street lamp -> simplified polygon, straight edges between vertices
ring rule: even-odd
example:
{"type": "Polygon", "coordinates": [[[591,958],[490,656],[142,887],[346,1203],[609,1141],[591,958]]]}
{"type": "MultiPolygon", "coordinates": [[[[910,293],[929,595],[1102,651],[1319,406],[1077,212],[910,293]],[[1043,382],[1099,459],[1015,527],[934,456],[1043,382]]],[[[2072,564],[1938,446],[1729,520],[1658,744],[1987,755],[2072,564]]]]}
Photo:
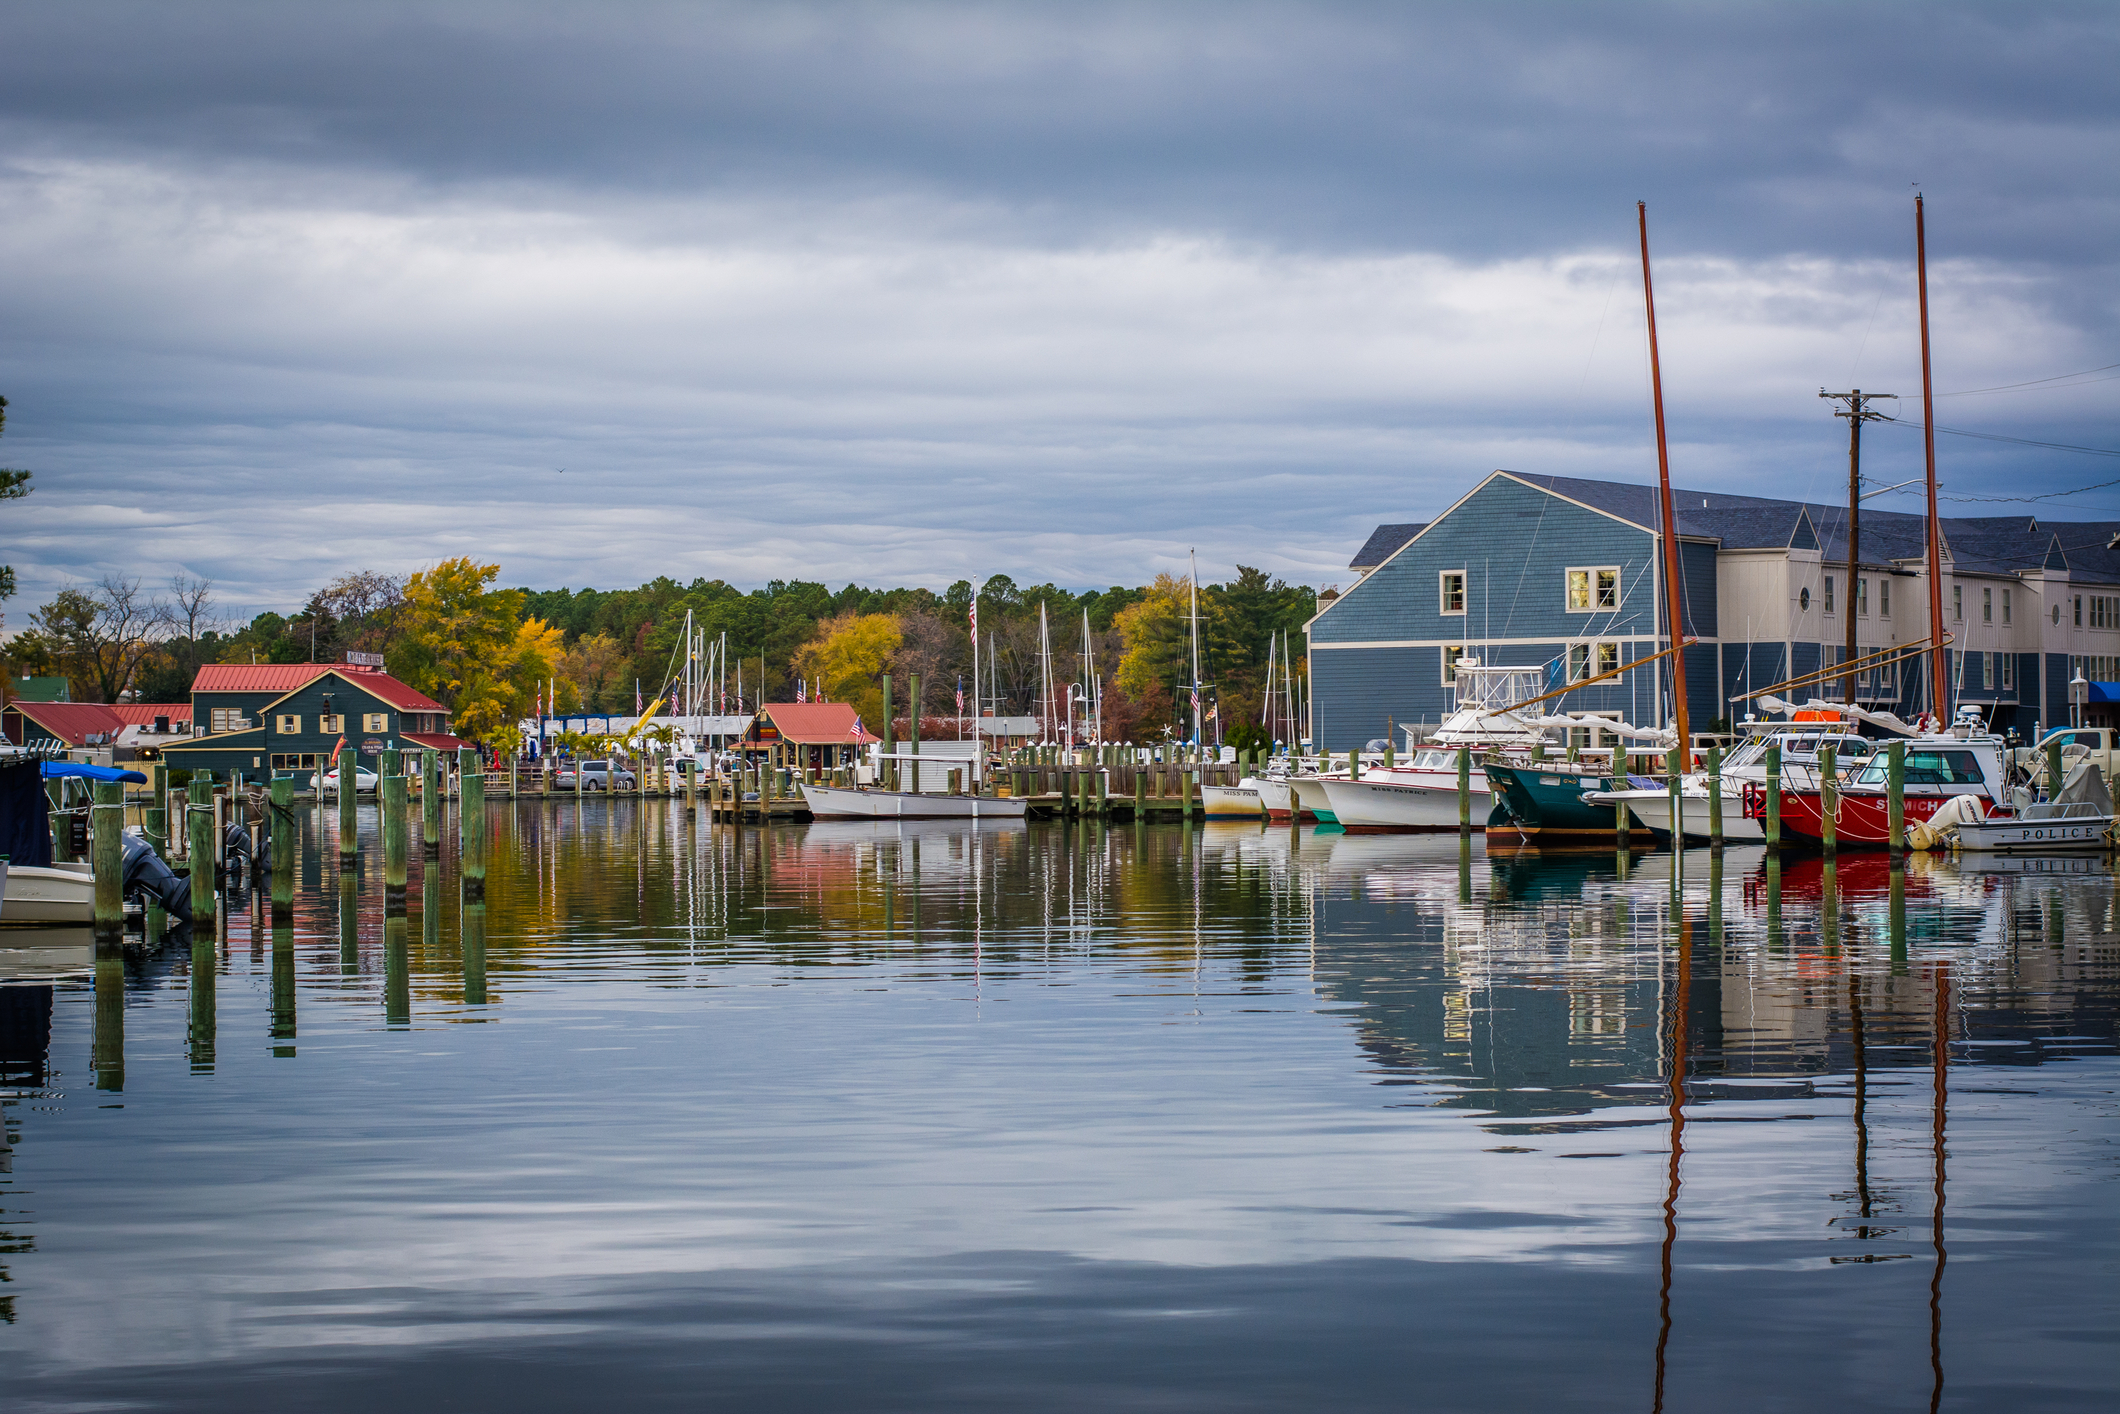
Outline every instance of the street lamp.
{"type": "Polygon", "coordinates": [[[2089,683],[2086,679],[2079,664],[2076,676],[2068,683],[2069,697],[2072,718],[2071,725],[2077,728],[2083,727],[2084,709],[2088,701],[2089,683]]]}

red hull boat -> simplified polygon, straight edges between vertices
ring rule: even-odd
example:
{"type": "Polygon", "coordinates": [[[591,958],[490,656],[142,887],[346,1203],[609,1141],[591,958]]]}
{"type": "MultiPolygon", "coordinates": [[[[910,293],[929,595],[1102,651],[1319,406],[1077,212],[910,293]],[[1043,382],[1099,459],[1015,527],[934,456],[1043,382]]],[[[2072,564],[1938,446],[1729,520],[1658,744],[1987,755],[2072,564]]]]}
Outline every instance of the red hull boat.
{"type": "MultiPolygon", "coordinates": [[[[1890,842],[1888,831],[1888,801],[1882,793],[1841,791],[1836,816],[1836,846],[1842,848],[1887,847],[1890,842]]],[[[1815,790],[1782,789],[1781,794],[1781,824],[1784,841],[1823,844],[1821,793],[1815,790]]],[[[1903,800],[1905,825],[1926,822],[1952,796],[1906,795],[1903,800]]],[[[1744,811],[1749,818],[1765,819],[1766,797],[1763,788],[1747,788],[1744,811]]]]}

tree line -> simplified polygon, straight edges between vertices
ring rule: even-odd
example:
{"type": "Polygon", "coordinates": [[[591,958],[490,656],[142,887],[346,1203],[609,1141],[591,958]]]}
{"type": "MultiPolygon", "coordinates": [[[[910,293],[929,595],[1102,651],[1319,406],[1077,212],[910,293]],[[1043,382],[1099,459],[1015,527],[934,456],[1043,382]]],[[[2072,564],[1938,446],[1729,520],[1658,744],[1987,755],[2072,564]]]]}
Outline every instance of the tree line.
{"type": "MultiPolygon", "coordinates": [[[[209,662],[339,662],[348,652],[379,653],[392,673],[450,707],[458,734],[507,746],[517,720],[542,705],[561,714],[626,714],[665,693],[679,674],[686,617],[724,665],[712,685],[732,712],[806,695],[853,702],[873,729],[881,728],[881,675],[893,674],[898,715],[949,716],[960,692],[1006,715],[1065,715],[1067,701],[1101,700],[1106,739],[1146,741],[1190,735],[1194,603],[1191,583],[1166,574],[1143,586],[1078,591],[995,576],[978,587],[979,682],[973,682],[973,584],[962,580],[941,591],[782,581],[745,591],[720,580],[658,578],[631,590],[498,588],[499,566],[458,558],[404,578],[365,570],[323,584],[294,613],[263,612],[238,625],[222,618],[208,580],[180,575],[156,592],[118,576],[60,591],[6,647],[8,674],[65,673],[77,701],[185,701],[199,666],[209,662]],[[910,702],[910,679],[918,674],[922,700],[910,702]]],[[[1286,636],[1301,678],[1304,623],[1316,609],[1313,592],[1240,565],[1233,579],[1198,586],[1197,615],[1203,707],[1215,737],[1259,720],[1270,654],[1286,636]]]]}

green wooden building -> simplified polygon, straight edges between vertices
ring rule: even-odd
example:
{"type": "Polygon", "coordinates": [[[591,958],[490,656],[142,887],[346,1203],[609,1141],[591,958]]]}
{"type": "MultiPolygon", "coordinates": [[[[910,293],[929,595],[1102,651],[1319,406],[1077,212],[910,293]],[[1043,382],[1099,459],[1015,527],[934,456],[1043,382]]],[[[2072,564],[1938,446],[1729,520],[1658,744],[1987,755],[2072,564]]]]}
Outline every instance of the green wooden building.
{"type": "Polygon", "coordinates": [[[162,755],[173,768],[212,770],[218,778],[268,783],[275,775],[293,776],[298,790],[312,789],[317,771],[326,767],[340,738],[370,766],[384,749],[453,751],[470,744],[450,734],[447,708],[378,669],[345,664],[212,664],[201,668],[192,688],[193,738],[164,746],[162,755]]]}

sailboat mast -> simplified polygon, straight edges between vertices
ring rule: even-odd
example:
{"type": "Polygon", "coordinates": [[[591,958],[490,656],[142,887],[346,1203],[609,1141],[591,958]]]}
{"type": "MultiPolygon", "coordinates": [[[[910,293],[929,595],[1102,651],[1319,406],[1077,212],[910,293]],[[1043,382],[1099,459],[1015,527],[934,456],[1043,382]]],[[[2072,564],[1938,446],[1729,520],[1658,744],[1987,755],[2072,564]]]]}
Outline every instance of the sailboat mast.
{"type": "Polygon", "coordinates": [[[1198,624],[1198,590],[1196,553],[1189,551],[1190,572],[1190,629],[1192,682],[1191,689],[1192,711],[1192,741],[1197,748],[1201,741],[1200,674],[1198,624]]]}
{"type": "Polygon", "coordinates": [[[1637,202],[1652,382],[1653,412],[1658,455],[1666,617],[1672,650],[1671,668],[1673,720],[1682,763],[1691,753],[1686,685],[1680,562],[1669,472],[1667,444],[1645,202],[1637,202]]]}
{"type": "Polygon", "coordinates": [[[1040,617],[1039,644],[1041,669],[1039,714],[1041,718],[1041,733],[1049,742],[1052,738],[1052,678],[1050,660],[1049,626],[1047,606],[1042,600],[1039,607],[1040,617]]]}
{"type": "Polygon", "coordinates": [[[1941,542],[1936,475],[1929,314],[1925,253],[1925,225],[1923,197],[1917,193],[1915,204],[1917,247],[1917,276],[1923,395],[1923,422],[1928,540],[1927,549],[1929,616],[1931,630],[1930,669],[1932,709],[1940,724],[1949,722],[1950,705],[1947,693],[1948,651],[1945,644],[1941,574],[1941,542]]]}

